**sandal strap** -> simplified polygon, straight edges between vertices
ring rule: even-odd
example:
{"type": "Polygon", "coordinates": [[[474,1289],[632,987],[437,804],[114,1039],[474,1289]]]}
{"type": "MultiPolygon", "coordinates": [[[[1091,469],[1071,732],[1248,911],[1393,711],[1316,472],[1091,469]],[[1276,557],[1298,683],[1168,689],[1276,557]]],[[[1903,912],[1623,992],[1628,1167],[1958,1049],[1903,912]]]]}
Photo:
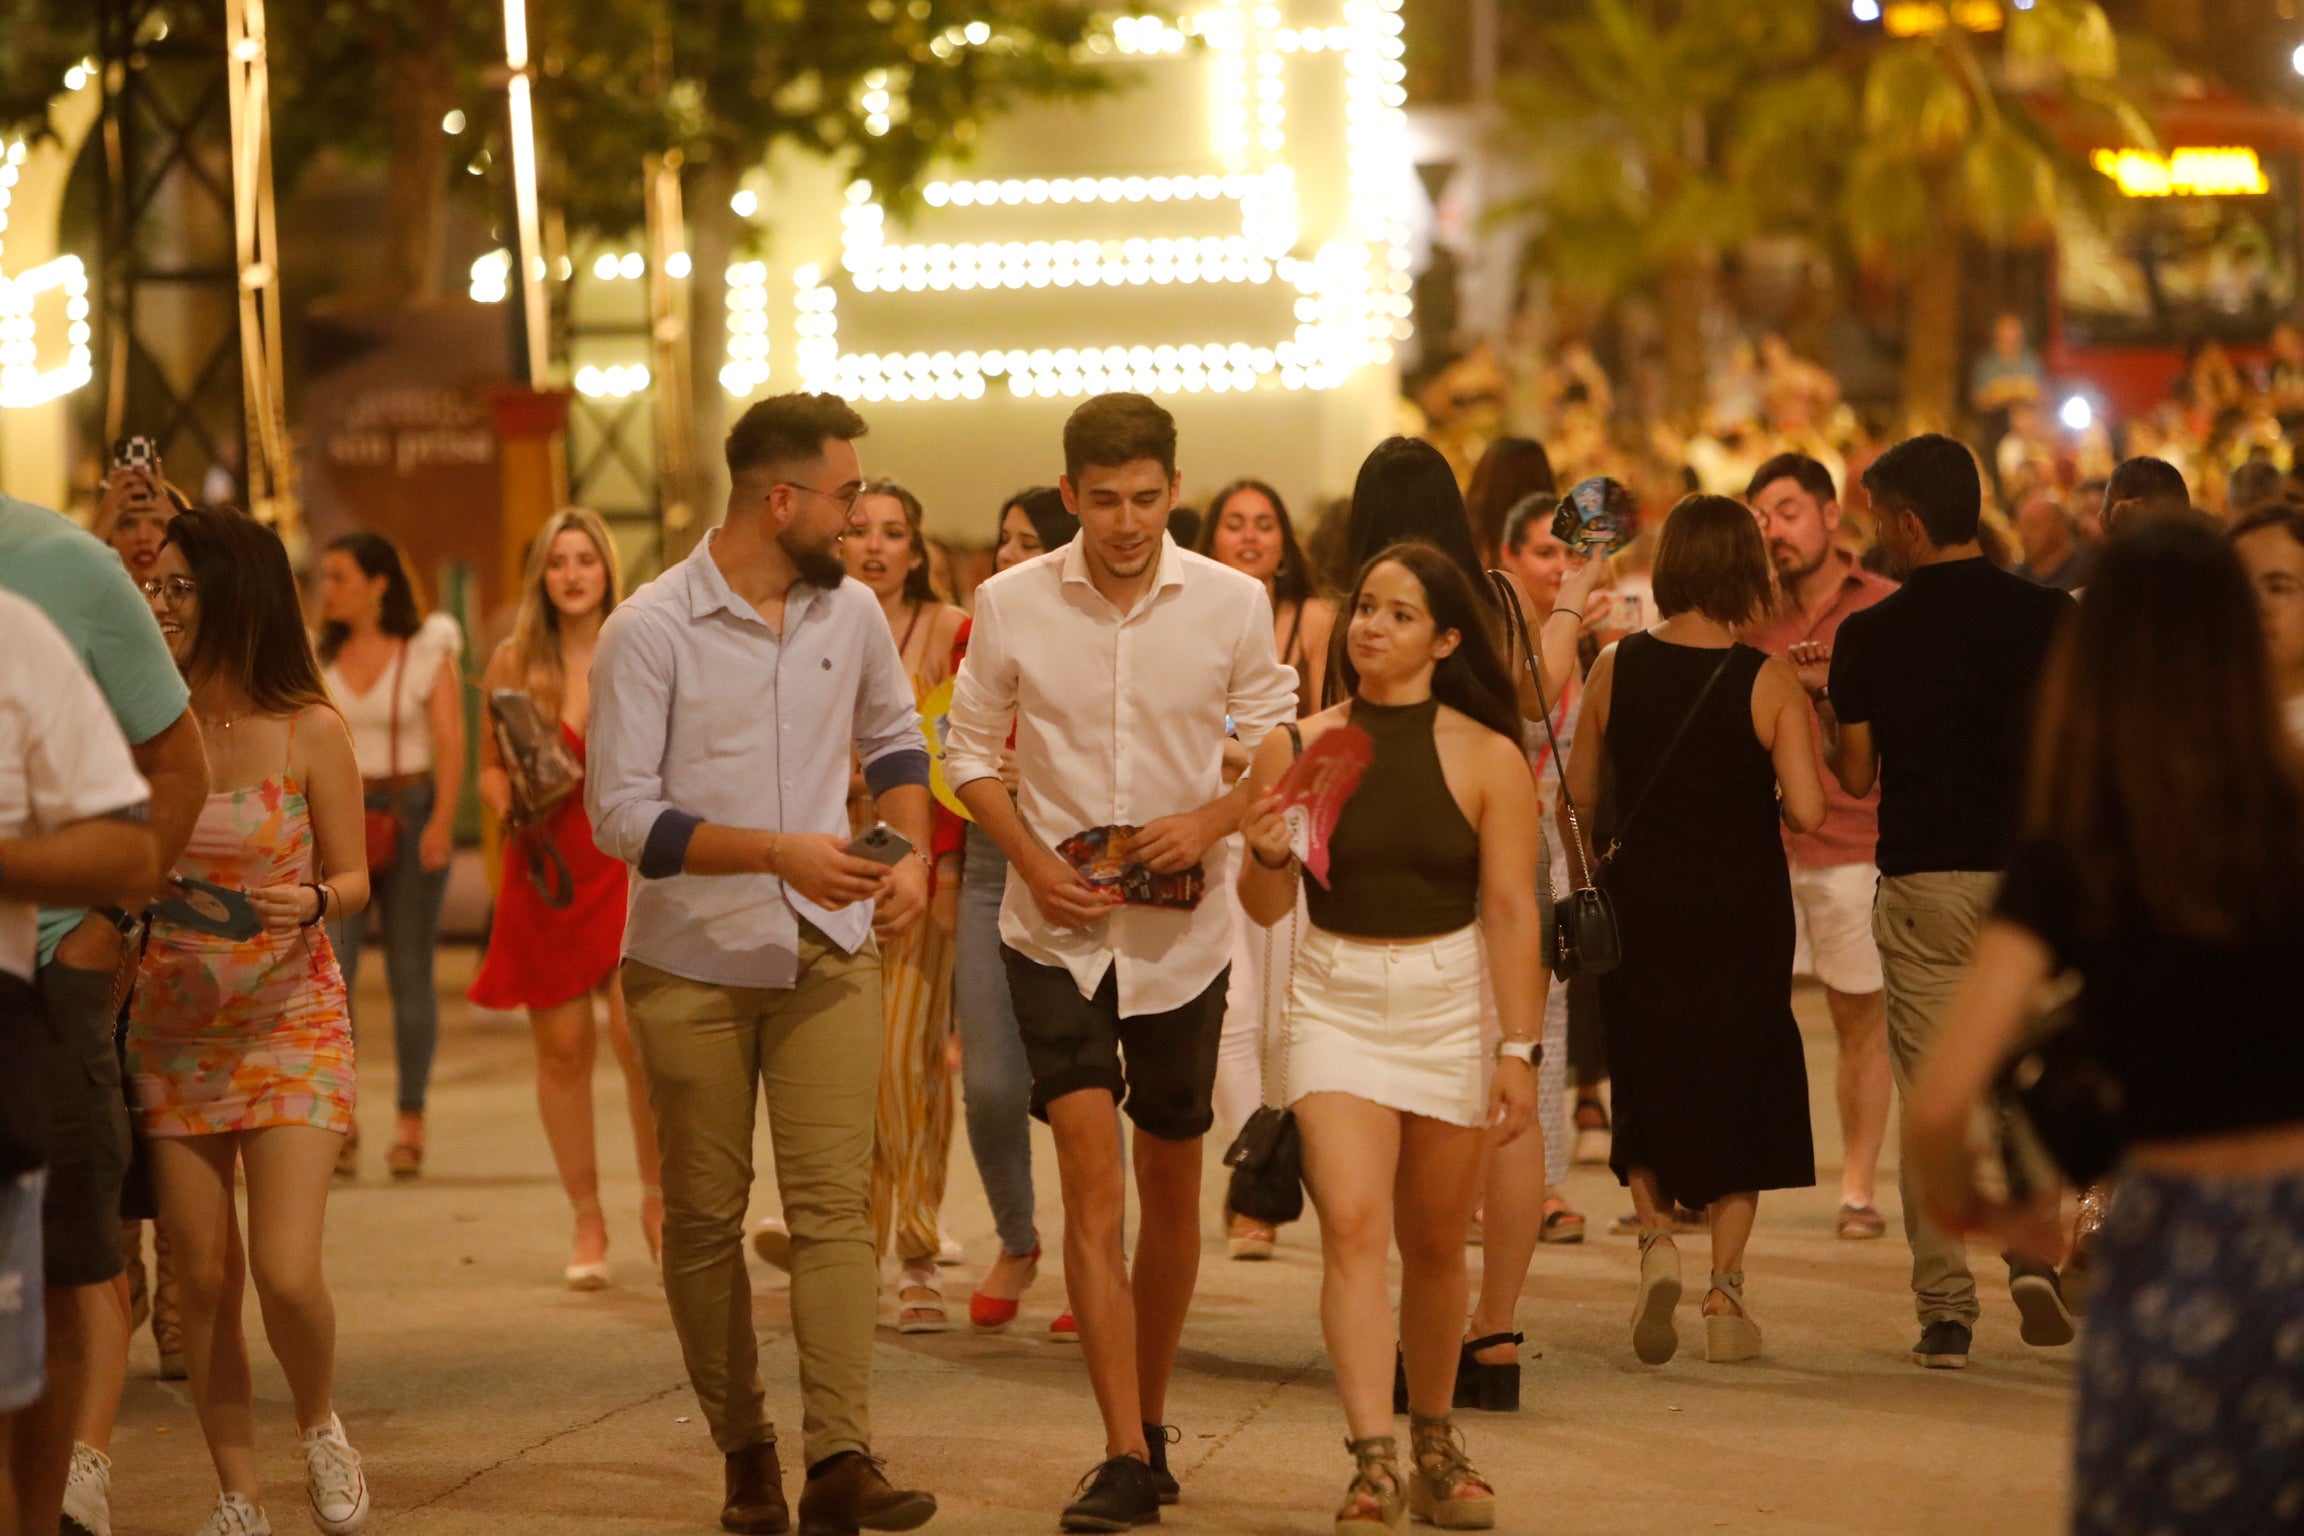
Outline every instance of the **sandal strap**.
{"type": "Polygon", "coordinates": [[[1745,1275],[1742,1270],[1724,1273],[1715,1271],[1710,1274],[1710,1288],[1720,1292],[1730,1300],[1739,1315],[1745,1315],[1747,1310],[1743,1294],[1745,1275]]]}
{"type": "Polygon", "coordinates": [[[1499,1332],[1465,1340],[1462,1347],[1466,1350],[1477,1351],[1505,1344],[1519,1345],[1525,1342],[1525,1334],[1518,1332],[1499,1332]]]}

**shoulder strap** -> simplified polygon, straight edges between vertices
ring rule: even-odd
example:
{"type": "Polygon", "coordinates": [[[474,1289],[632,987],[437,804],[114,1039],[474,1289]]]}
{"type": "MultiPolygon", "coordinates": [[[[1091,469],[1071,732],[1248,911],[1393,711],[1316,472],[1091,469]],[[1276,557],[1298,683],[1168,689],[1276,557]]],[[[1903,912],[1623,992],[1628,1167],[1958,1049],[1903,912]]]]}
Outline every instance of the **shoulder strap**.
{"type": "Polygon", "coordinates": [[[1282,727],[1286,732],[1291,743],[1293,757],[1301,757],[1303,749],[1303,743],[1300,728],[1296,721],[1291,720],[1282,722],[1282,727]]]}
{"type": "Polygon", "coordinates": [[[1508,618],[1508,639],[1516,642],[1537,700],[1557,781],[1560,803],[1569,821],[1573,881],[1579,887],[1591,884],[1591,872],[1585,868],[1585,853],[1579,813],[1568,786],[1565,755],[1561,752],[1553,722],[1553,704],[1545,693],[1537,653],[1516,588],[1505,572],[1491,570],[1487,573],[1508,618]]]}
{"type": "Polygon", "coordinates": [[[397,746],[403,677],[409,644],[405,637],[399,641],[394,664],[390,692],[388,736],[388,775],[394,779],[399,778],[397,746]]]}
{"type": "Polygon", "coordinates": [[[1608,848],[1601,854],[1600,861],[1604,867],[1620,849],[1624,834],[1664,773],[1671,758],[1697,717],[1710,694],[1739,648],[1735,643],[1725,649],[1658,759],[1649,779],[1618,820],[1608,848]]]}

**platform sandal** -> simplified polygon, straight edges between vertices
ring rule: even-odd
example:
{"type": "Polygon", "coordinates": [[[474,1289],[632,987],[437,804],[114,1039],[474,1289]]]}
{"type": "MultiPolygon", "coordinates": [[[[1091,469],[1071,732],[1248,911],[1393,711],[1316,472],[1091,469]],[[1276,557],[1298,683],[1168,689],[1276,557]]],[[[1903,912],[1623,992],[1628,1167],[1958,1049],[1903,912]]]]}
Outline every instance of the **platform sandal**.
{"type": "Polygon", "coordinates": [[[1669,1362],[1677,1351],[1678,1339],[1674,1314],[1682,1294],[1679,1254],[1668,1230],[1651,1228],[1640,1235],[1640,1281],[1632,1323],[1632,1337],[1636,1357],[1645,1364],[1659,1365],[1669,1362]]]}
{"type": "Polygon", "coordinates": [[[950,1326],[944,1303],[937,1263],[932,1255],[924,1258],[905,1262],[899,1270],[897,1297],[899,1306],[896,1328],[900,1334],[926,1334],[947,1332],[950,1326]]]}
{"type": "Polygon", "coordinates": [[[1377,1436],[1345,1441],[1345,1448],[1355,1457],[1356,1467],[1343,1504],[1335,1519],[1336,1536],[1367,1536],[1373,1528],[1396,1529],[1401,1525],[1406,1506],[1406,1486],[1398,1461],[1396,1436],[1377,1436]]]}
{"type": "Polygon", "coordinates": [[[1478,1359],[1479,1352],[1502,1345],[1520,1346],[1525,1336],[1518,1332],[1488,1334],[1463,1341],[1452,1399],[1454,1408],[1494,1412],[1518,1412],[1520,1405],[1521,1363],[1517,1355],[1509,1362],[1491,1363],[1478,1359]]]}
{"type": "Polygon", "coordinates": [[[1489,1529],[1495,1524],[1495,1497],[1492,1489],[1469,1462],[1460,1432],[1448,1417],[1411,1416],[1412,1458],[1409,1486],[1409,1508],[1415,1518],[1446,1530],[1489,1529]]]}
{"type": "Polygon", "coordinates": [[[1734,1363],[1752,1360],[1761,1354],[1762,1332],[1746,1312],[1742,1289],[1745,1277],[1742,1271],[1728,1273],[1712,1272],[1709,1282],[1710,1289],[1725,1296],[1734,1308],[1733,1312],[1705,1314],[1705,1359],[1712,1363],[1734,1363]]]}

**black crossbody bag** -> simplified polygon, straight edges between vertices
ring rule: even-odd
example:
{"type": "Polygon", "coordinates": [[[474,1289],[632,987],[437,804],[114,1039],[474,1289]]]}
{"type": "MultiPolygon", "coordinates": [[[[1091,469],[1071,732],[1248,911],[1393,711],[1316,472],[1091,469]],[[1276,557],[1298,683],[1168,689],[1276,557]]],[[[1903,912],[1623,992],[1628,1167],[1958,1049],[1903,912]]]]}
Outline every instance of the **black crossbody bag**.
{"type": "Polygon", "coordinates": [[[1604,974],[1620,965],[1623,955],[1620,927],[1609,894],[1597,885],[1597,877],[1621,848],[1623,837],[1734,654],[1733,645],[1725,651],[1669,742],[1647,784],[1618,820],[1608,846],[1594,866],[1588,862],[1580,816],[1566,779],[1565,764],[1552,722],[1552,708],[1544,690],[1534,644],[1516,591],[1507,575],[1491,571],[1489,575],[1506,610],[1536,697],[1555,766],[1561,805],[1570,825],[1572,893],[1556,905],[1551,933],[1545,934],[1545,963],[1557,979],[1604,974]]]}
{"type": "MultiPolygon", "coordinates": [[[[1302,1151],[1300,1131],[1292,1110],[1285,1107],[1285,1082],[1278,1096],[1284,1106],[1260,1105],[1246,1122],[1224,1155],[1224,1164],[1232,1170],[1228,1184],[1227,1203],[1230,1211],[1274,1227],[1300,1219],[1303,1209],[1302,1151]]],[[[1272,1077],[1271,1028],[1265,1019],[1260,1043],[1267,1081],[1272,1077]]],[[[1302,756],[1301,732],[1295,722],[1283,722],[1296,756],[1302,756]]],[[[1291,946],[1290,993],[1293,989],[1294,950],[1291,946]]],[[[1285,1049],[1278,1054],[1285,1062],[1285,1049]]]]}

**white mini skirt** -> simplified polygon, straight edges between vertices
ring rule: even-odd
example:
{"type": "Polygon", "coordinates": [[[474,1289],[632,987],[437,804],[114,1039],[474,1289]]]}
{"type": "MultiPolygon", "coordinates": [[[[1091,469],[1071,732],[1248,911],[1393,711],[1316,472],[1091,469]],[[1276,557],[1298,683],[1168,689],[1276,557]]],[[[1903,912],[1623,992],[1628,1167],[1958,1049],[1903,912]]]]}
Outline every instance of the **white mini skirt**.
{"type": "Polygon", "coordinates": [[[1472,1128],[1486,1125],[1492,1066],[1490,991],[1479,928],[1473,925],[1432,940],[1406,944],[1362,942],[1308,926],[1297,951],[1289,997],[1283,1091],[1287,1104],[1313,1093],[1338,1091],[1394,1109],[1472,1128]]]}

